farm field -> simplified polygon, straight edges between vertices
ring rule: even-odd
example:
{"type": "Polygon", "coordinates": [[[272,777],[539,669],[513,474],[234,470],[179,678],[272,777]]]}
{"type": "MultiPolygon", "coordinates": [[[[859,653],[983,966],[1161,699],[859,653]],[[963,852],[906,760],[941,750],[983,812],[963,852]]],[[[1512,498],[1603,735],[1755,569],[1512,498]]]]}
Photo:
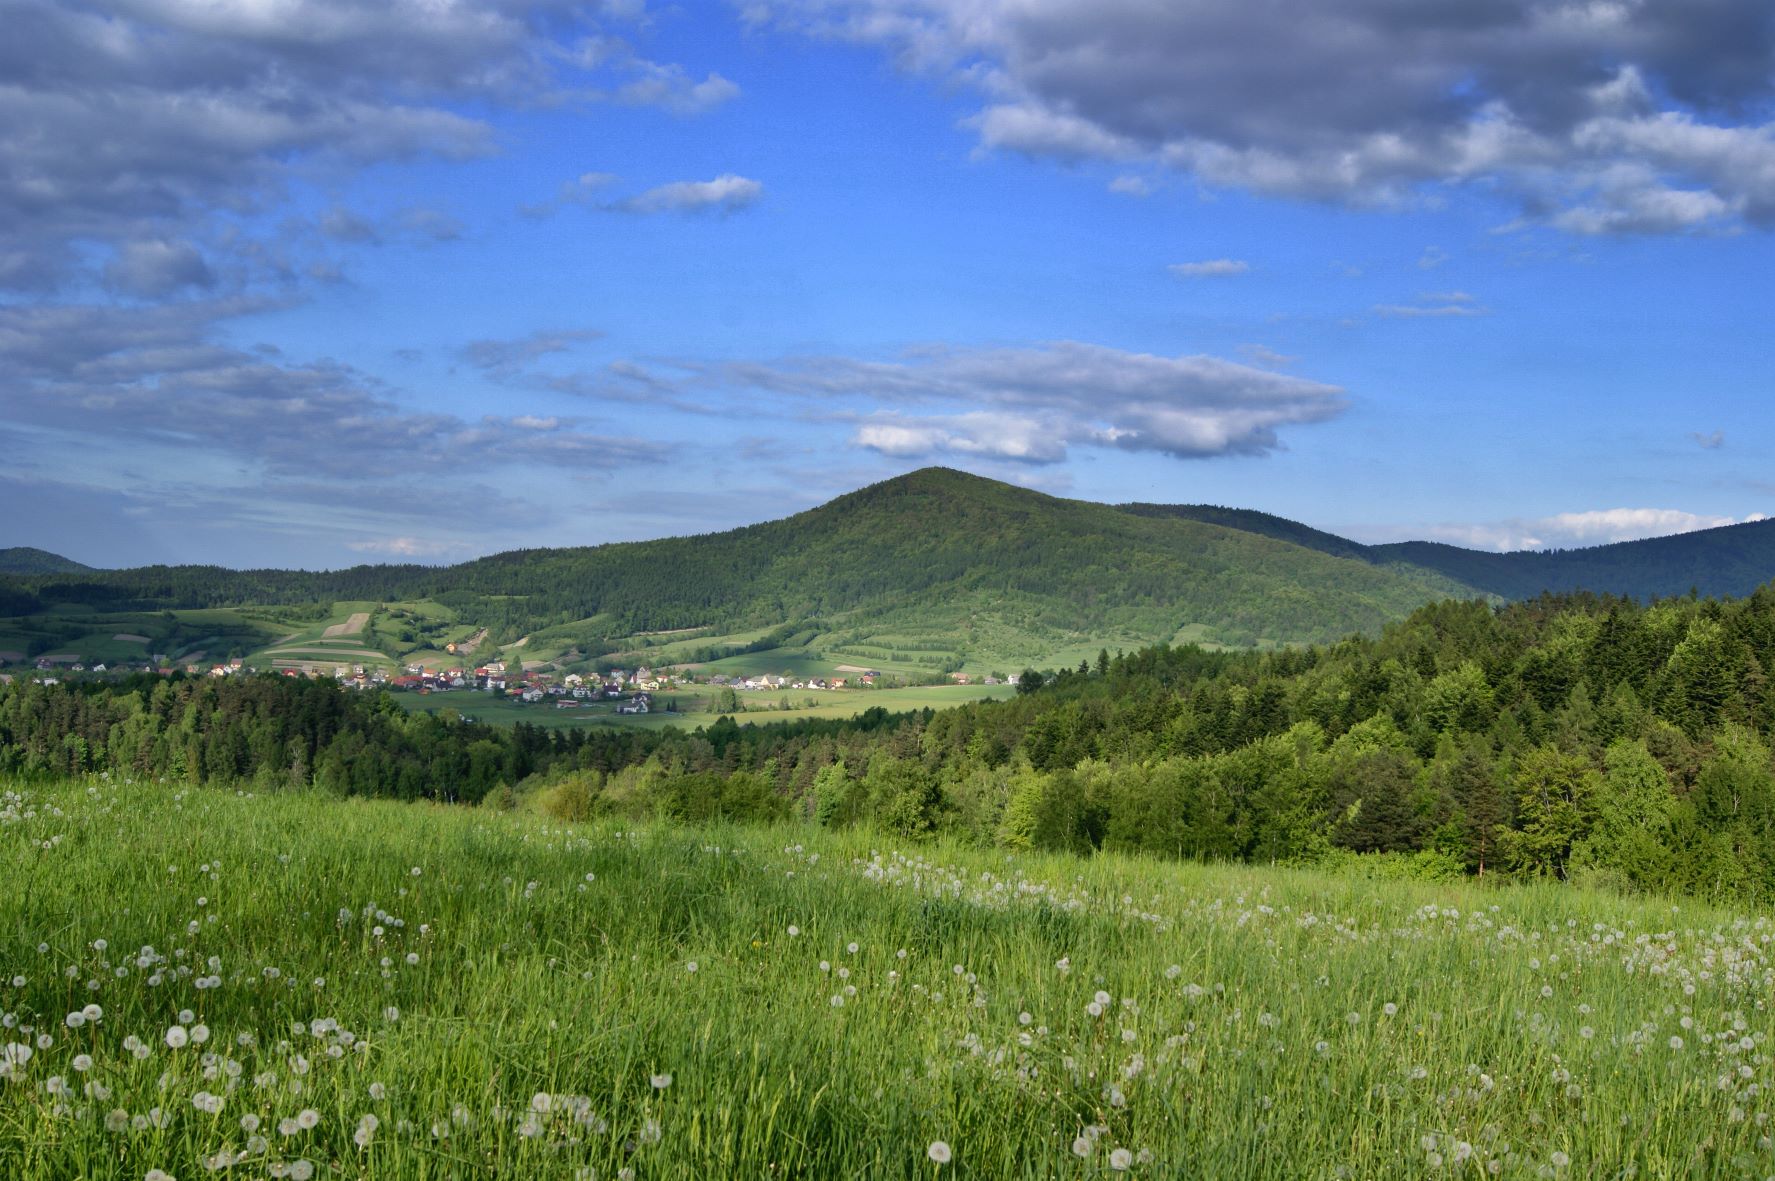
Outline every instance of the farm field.
{"type": "Polygon", "coordinates": [[[701,685],[653,694],[657,711],[644,715],[617,715],[615,702],[595,702],[576,709],[557,709],[552,701],[527,704],[468,690],[394,694],[395,701],[409,710],[436,712],[448,709],[479,721],[502,724],[521,722],[552,728],[603,724],[629,726],[702,726],[727,715],[741,724],[816,718],[849,718],[875,707],[894,712],[928,708],[941,709],[983,699],[1004,699],[1016,694],[1013,686],[919,686],[889,689],[827,691],[807,690],[760,691],[739,693],[742,711],[729,715],[714,714],[711,702],[720,690],[701,685]],[[676,701],[677,713],[664,712],[667,700],[676,701]],[[788,710],[774,708],[785,699],[792,704],[788,710]]]}
{"type": "Polygon", "coordinates": [[[884,1177],[1763,1177],[1773,1171],[1766,1091],[1775,923],[1687,902],[1630,901],[1562,886],[1492,889],[1377,881],[1307,872],[1020,855],[801,826],[691,829],[608,819],[578,826],[520,813],[98,781],[12,787],[0,797],[0,847],[11,888],[0,894],[0,1177],[884,1177]]]}
{"type": "Polygon", "coordinates": [[[156,612],[108,612],[64,607],[53,612],[0,620],[0,652],[8,653],[0,662],[19,663],[29,657],[49,657],[60,663],[140,664],[155,654],[167,655],[172,661],[225,659],[232,653],[247,654],[265,645],[278,635],[292,630],[274,608],[240,609],[221,608],[156,612]]]}

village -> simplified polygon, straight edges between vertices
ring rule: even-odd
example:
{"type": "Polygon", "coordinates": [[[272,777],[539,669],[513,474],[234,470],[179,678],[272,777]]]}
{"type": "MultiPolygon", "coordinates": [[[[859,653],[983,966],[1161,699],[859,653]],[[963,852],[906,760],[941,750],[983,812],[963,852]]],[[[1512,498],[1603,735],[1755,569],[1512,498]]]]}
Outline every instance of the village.
{"type": "MultiPolygon", "coordinates": [[[[483,691],[513,702],[569,710],[614,703],[617,715],[644,715],[655,710],[655,693],[699,685],[738,692],[827,691],[874,688],[884,674],[871,668],[846,676],[794,678],[770,674],[713,674],[701,679],[684,670],[656,670],[645,666],[588,673],[555,671],[547,668],[511,668],[506,661],[496,660],[472,667],[433,667],[422,664],[406,664],[398,675],[376,665],[311,661],[277,665],[271,670],[285,677],[329,678],[348,688],[425,694],[460,691],[483,691]]],[[[260,669],[238,657],[222,662],[174,662],[157,654],[141,665],[36,660],[36,681],[52,685],[67,676],[108,678],[138,672],[169,676],[178,673],[219,678],[259,673],[260,669]]],[[[11,682],[12,674],[0,673],[0,682],[11,682]]]]}

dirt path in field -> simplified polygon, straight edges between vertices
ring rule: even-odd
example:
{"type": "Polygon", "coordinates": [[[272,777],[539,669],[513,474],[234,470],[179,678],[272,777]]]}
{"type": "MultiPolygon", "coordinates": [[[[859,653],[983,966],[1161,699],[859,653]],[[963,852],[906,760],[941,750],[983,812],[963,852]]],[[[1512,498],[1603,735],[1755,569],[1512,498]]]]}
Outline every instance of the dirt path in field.
{"type": "Polygon", "coordinates": [[[472,655],[477,648],[485,641],[488,635],[488,630],[484,628],[457,645],[457,655],[472,655]]]}
{"type": "Polygon", "coordinates": [[[324,629],[322,638],[335,638],[360,634],[368,622],[371,614],[367,612],[360,612],[350,615],[344,623],[331,625],[324,629]]]}
{"type": "Polygon", "coordinates": [[[146,644],[150,642],[150,638],[145,636],[129,633],[116,633],[113,637],[114,641],[146,644]]]}

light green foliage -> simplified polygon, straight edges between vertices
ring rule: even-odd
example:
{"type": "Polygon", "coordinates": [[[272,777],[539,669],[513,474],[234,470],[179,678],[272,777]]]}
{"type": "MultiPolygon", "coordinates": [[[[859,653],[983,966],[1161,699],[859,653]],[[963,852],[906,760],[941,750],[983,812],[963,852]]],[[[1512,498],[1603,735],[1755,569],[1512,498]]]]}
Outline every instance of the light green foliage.
{"type": "Polygon", "coordinates": [[[1615,885],[1631,888],[1655,887],[1669,879],[1673,859],[1670,849],[1670,824],[1677,804],[1666,773],[1640,741],[1619,740],[1607,749],[1602,787],[1597,799],[1596,818],[1589,834],[1573,851],[1573,868],[1598,874],[1615,885]]]}
{"type": "Polygon", "coordinates": [[[1574,847],[1586,837],[1594,817],[1602,780],[1583,757],[1544,746],[1523,754],[1512,781],[1516,792],[1518,826],[1501,842],[1505,860],[1524,873],[1563,877],[1574,847]]]}
{"type": "MultiPolygon", "coordinates": [[[[0,1177],[141,1181],[145,1177],[476,1178],[1089,1178],[1758,1177],[1768,1170],[1765,1001],[1773,978],[1769,920],[1544,885],[1498,889],[1414,880],[1436,872],[1426,855],[1351,859],[1343,874],[1181,865],[1103,854],[1089,860],[916,842],[869,829],[637,825],[619,818],[575,826],[534,814],[89,780],[0,792],[0,1160],[0,1177]]],[[[670,775],[656,768],[609,791],[668,790],[670,775]]],[[[1619,774],[1644,773],[1622,750],[1619,774]]]]}
{"type": "Polygon", "coordinates": [[[1483,671],[1476,661],[1466,660],[1450,671],[1436,676],[1425,689],[1424,700],[1426,720],[1438,731],[1470,730],[1482,727],[1489,721],[1493,710],[1493,693],[1483,671]]]}

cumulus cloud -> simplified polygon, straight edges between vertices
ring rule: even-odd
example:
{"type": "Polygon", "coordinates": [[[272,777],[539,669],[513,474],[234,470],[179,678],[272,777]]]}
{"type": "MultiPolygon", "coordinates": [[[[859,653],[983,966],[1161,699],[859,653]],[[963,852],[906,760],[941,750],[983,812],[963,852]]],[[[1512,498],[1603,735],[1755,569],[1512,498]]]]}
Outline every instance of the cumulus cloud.
{"type": "Polygon", "coordinates": [[[682,181],[669,183],[650,189],[616,204],[613,208],[639,214],[652,214],[668,212],[734,212],[756,203],[762,196],[763,186],[760,182],[728,172],[708,181],[682,181]]]}
{"type": "Polygon", "coordinates": [[[1069,160],[1143,161],[1169,165],[1211,185],[1362,205],[1416,203],[1440,186],[1473,184],[1515,200],[1525,216],[1580,234],[1669,233],[1775,222],[1775,123],[1765,122],[1775,96],[1775,11],[1763,0],[1633,0],[1479,0],[1475,3],[1407,5],[1370,0],[1289,0],[1263,6],[1228,0],[1168,4],[1128,0],[751,0],[751,21],[882,47],[907,69],[943,74],[982,94],[982,108],[967,120],[984,150],[1005,149],[1069,160]]]}
{"type": "Polygon", "coordinates": [[[1617,508],[1562,513],[1536,519],[1518,519],[1476,524],[1444,524],[1417,531],[1432,538],[1473,548],[1502,551],[1581,547],[1678,534],[1768,519],[1761,512],[1739,517],[1691,513],[1683,510],[1650,508],[1617,508]]]}
{"type": "Polygon", "coordinates": [[[1724,432],[1719,430],[1707,433],[1692,432],[1690,436],[1701,448],[1708,450],[1717,450],[1724,446],[1726,439],[1724,432]]]}
{"type": "Polygon", "coordinates": [[[1248,261],[1222,258],[1213,260],[1172,264],[1167,268],[1171,273],[1180,278],[1227,277],[1245,274],[1250,268],[1248,261]]]}
{"type": "Polygon", "coordinates": [[[145,297],[160,297],[188,289],[209,288],[215,284],[215,276],[199,251],[188,242],[154,238],[127,242],[120,246],[104,273],[107,286],[127,294],[145,297]]]}
{"type": "Polygon", "coordinates": [[[790,394],[822,400],[832,413],[855,423],[853,444],[896,457],[954,454],[1045,464],[1063,460],[1072,445],[1153,452],[1184,458],[1266,454],[1281,447],[1281,428],[1323,421],[1340,414],[1346,402],[1339,388],[1207,356],[1166,357],[1075,342],[1060,342],[1025,348],[928,350],[891,363],[825,356],[770,363],[729,363],[704,374],[735,388],[790,394]],[[870,404],[860,412],[842,408],[845,401],[861,399],[870,404]]]}
{"type": "MultiPolygon", "coordinates": [[[[425,156],[468,158],[494,150],[490,125],[470,112],[501,106],[607,101],[658,105],[690,115],[733,97],[738,88],[713,74],[699,81],[675,65],[649,62],[630,51],[593,61],[561,51],[562,34],[599,35],[644,16],[632,4],[570,5],[557,0],[387,0],[287,0],[275,4],[189,3],[179,0],[90,5],[46,0],[9,0],[0,49],[0,220],[0,286],[38,292],[66,285],[82,273],[86,243],[109,244],[121,254],[108,279],[121,287],[194,286],[195,268],[146,257],[147,242],[176,246],[199,236],[212,214],[260,211],[280,200],[292,176],[343,175],[368,165],[425,156]]],[[[462,228],[436,211],[416,211],[405,219],[408,232],[433,240],[457,237],[462,228]]],[[[336,240],[364,240],[362,223],[335,213],[321,229],[336,240]]]]}

